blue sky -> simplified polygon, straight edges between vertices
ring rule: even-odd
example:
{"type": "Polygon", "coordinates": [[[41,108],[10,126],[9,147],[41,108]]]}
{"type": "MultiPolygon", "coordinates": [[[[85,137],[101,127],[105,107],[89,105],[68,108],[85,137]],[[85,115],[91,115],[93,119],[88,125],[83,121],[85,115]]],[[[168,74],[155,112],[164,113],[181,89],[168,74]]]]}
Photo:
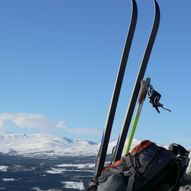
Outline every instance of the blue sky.
{"type": "MultiPolygon", "coordinates": [[[[1,133],[46,133],[73,138],[89,139],[97,142],[101,141],[101,136],[104,126],[116,76],[124,45],[125,39],[129,24],[130,14],[130,0],[110,0],[103,1],[99,0],[93,1],[86,0],[74,1],[58,0],[54,1],[50,0],[17,1],[8,0],[0,2],[0,87],[0,121],[1,133]]],[[[158,0],[161,10],[161,21],[158,34],[145,76],[151,77],[153,86],[162,94],[161,102],[172,110],[171,114],[162,110],[160,115],[155,112],[147,100],[146,100],[137,129],[135,137],[139,139],[150,139],[162,144],[168,144],[172,142],[177,142],[190,147],[191,124],[190,119],[191,94],[190,87],[191,77],[190,73],[191,69],[191,26],[190,22],[191,16],[190,8],[191,4],[190,0],[179,1],[167,0],[158,0]]],[[[138,23],[128,63],[112,134],[112,139],[117,137],[122,125],[137,71],[143,55],[153,18],[153,1],[137,0],[139,11],[138,23]]]]}

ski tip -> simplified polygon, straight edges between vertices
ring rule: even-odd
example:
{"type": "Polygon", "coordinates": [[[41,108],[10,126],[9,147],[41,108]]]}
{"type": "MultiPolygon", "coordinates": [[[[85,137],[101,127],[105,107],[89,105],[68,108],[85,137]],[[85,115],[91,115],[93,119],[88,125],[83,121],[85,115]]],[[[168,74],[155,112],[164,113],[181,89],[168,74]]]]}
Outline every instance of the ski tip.
{"type": "Polygon", "coordinates": [[[133,7],[137,7],[137,5],[136,0],[131,0],[131,5],[132,3],[133,7]]]}
{"type": "Polygon", "coordinates": [[[131,2],[133,9],[131,10],[135,10],[133,11],[137,14],[138,9],[137,11],[137,5],[136,0],[131,0],[131,2]]]}
{"type": "Polygon", "coordinates": [[[155,27],[157,31],[160,23],[160,8],[158,3],[157,0],[154,0],[154,6],[155,14],[154,19],[154,23],[153,24],[155,25],[154,29],[155,27]]]}
{"type": "Polygon", "coordinates": [[[157,1],[158,0],[154,0],[154,4],[156,12],[158,12],[158,14],[160,14],[160,10],[159,5],[157,1]]]}

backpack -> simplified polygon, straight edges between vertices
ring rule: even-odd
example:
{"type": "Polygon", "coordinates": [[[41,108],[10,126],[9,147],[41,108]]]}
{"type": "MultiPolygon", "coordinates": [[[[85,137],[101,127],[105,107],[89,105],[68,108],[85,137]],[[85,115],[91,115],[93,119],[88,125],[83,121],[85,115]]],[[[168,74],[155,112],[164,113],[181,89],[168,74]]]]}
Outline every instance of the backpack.
{"type": "Polygon", "coordinates": [[[176,144],[171,145],[169,150],[159,146],[152,142],[147,140],[145,140],[139,144],[127,155],[120,160],[116,162],[109,165],[103,169],[99,178],[95,181],[91,181],[86,191],[141,191],[145,190],[150,191],[177,191],[179,187],[180,178],[184,172],[187,164],[188,164],[188,151],[181,146],[176,144]]]}

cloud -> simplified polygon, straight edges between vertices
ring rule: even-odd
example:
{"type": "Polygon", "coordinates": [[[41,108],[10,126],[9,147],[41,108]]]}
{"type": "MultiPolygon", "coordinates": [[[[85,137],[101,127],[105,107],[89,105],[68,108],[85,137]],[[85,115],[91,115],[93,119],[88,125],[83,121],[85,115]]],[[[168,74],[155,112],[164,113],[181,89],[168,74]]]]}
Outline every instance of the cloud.
{"type": "Polygon", "coordinates": [[[63,129],[65,131],[69,133],[79,134],[88,135],[96,135],[94,136],[100,135],[100,130],[91,128],[71,128],[67,127],[63,121],[61,121],[57,124],[57,128],[63,129]]]}
{"type": "Polygon", "coordinates": [[[43,130],[43,129],[47,131],[50,130],[50,131],[58,129],[63,132],[70,133],[78,135],[93,135],[97,136],[100,135],[100,131],[96,129],[88,128],[71,128],[65,125],[64,121],[60,121],[57,123],[54,122],[44,115],[40,114],[26,113],[3,113],[1,114],[0,115],[0,127],[6,129],[7,123],[8,122],[10,122],[16,126],[20,128],[27,129],[38,129],[43,130]]]}
{"type": "Polygon", "coordinates": [[[0,114],[0,127],[4,127],[6,126],[6,122],[10,122],[19,127],[24,128],[30,128],[28,129],[35,128],[39,129],[44,128],[50,128],[54,126],[52,122],[45,116],[41,114],[23,113],[4,113],[0,114]]]}

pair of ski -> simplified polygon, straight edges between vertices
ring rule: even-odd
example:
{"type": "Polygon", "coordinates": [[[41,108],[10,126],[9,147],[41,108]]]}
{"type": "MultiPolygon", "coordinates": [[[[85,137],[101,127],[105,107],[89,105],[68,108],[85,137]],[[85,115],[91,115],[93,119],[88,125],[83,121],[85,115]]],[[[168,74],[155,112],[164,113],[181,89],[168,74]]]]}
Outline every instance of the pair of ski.
{"type": "MultiPolygon", "coordinates": [[[[107,118],[106,123],[101,142],[99,150],[95,167],[94,178],[95,182],[100,175],[105,163],[109,141],[115,114],[119,97],[127,62],[134,34],[137,22],[138,12],[137,5],[135,0],[131,0],[132,2],[132,12],[130,24],[128,33],[123,54],[120,65],[115,84],[111,102],[107,118]]],[[[134,87],[133,91],[128,108],[122,130],[119,136],[118,140],[113,157],[113,161],[118,161],[121,157],[127,134],[129,129],[130,124],[136,104],[138,97],[141,85],[140,85],[145,73],[149,59],[159,26],[160,18],[160,10],[157,2],[154,0],[154,11],[155,9],[153,25],[144,54],[142,62],[140,66],[134,87]]]]}

